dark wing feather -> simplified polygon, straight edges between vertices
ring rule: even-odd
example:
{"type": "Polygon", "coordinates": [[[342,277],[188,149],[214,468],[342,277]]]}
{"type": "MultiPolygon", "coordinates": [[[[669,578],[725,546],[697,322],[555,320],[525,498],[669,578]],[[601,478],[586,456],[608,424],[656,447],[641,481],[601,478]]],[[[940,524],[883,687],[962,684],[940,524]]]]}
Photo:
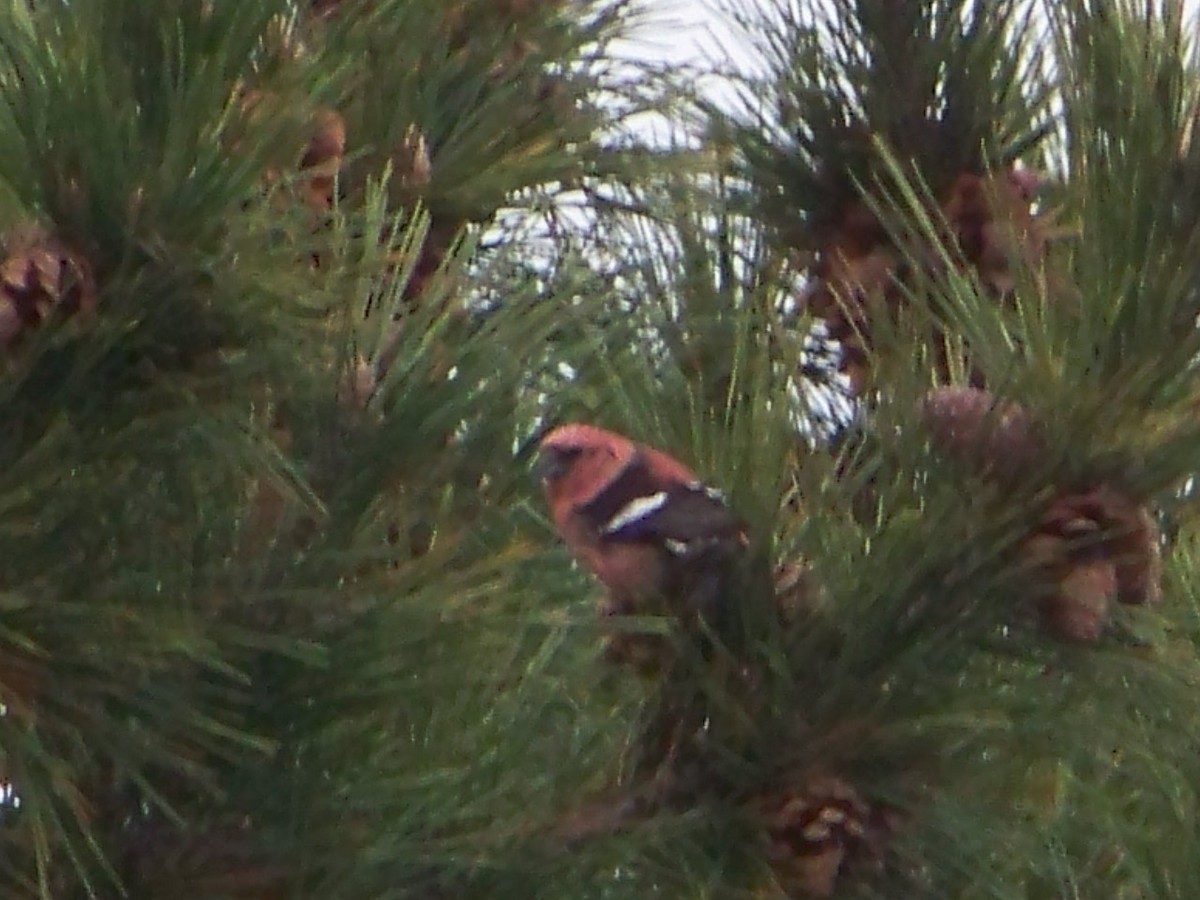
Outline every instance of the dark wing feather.
{"type": "Polygon", "coordinates": [[[602,532],[618,513],[640,497],[652,496],[660,490],[660,483],[648,469],[642,456],[639,452],[633,455],[605,488],[576,510],[598,532],[602,532]]]}
{"type": "Polygon", "coordinates": [[[680,486],[666,491],[666,500],[654,510],[606,532],[604,537],[614,540],[637,541],[641,540],[676,541],[688,544],[698,541],[709,541],[736,537],[742,530],[742,525],[720,496],[708,492],[701,486],[680,486]]]}
{"type": "Polygon", "coordinates": [[[623,542],[677,542],[688,545],[698,541],[706,543],[716,540],[737,538],[744,528],[719,493],[698,483],[663,486],[647,467],[644,459],[640,454],[633,457],[606,488],[579,510],[605,540],[623,542]]]}

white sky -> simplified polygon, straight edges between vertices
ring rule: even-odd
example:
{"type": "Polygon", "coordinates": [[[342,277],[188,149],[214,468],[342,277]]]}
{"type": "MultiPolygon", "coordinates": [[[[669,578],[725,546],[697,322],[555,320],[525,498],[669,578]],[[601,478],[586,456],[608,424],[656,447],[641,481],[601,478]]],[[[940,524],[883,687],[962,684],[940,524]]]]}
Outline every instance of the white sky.
{"type": "MultiPolygon", "coordinates": [[[[694,86],[701,88],[710,99],[733,98],[734,93],[726,81],[713,72],[715,66],[747,70],[753,68],[754,54],[731,21],[719,11],[724,3],[735,2],[744,7],[760,5],[767,9],[778,0],[633,0],[641,18],[640,25],[627,39],[616,43],[612,48],[619,56],[674,68],[690,68],[704,76],[694,86]]],[[[641,140],[654,144],[669,139],[672,130],[657,115],[644,115],[626,123],[641,140]]]]}
{"type": "MultiPolygon", "coordinates": [[[[729,24],[718,11],[733,2],[740,9],[762,8],[765,12],[789,0],[638,0],[638,4],[645,12],[649,21],[630,45],[630,55],[671,64],[694,65],[707,68],[713,58],[731,59],[741,67],[753,67],[753,53],[731,33],[729,24]]],[[[1169,4],[1180,3],[1194,23],[1200,10],[1200,0],[1157,0],[1169,4]]]]}
{"type": "MultiPolygon", "coordinates": [[[[725,81],[713,73],[714,66],[732,67],[745,71],[756,69],[757,54],[724,11],[732,6],[743,13],[761,8],[765,17],[770,11],[798,0],[634,0],[644,17],[642,26],[615,50],[628,57],[681,68],[688,67],[706,75],[694,84],[713,101],[726,100],[731,107],[736,94],[725,81]]],[[[672,133],[657,116],[639,117],[629,124],[640,139],[655,144],[672,133]]],[[[1200,43],[1200,0],[1125,0],[1133,6],[1146,2],[1167,5],[1181,4],[1194,31],[1193,51],[1200,43]]],[[[826,0],[799,0],[800,3],[821,4],[826,0]]],[[[1055,0],[1031,0],[1041,5],[1055,0]]],[[[916,0],[894,0],[894,2],[916,2],[916,0]]],[[[985,4],[993,0],[976,0],[985,4]]]]}
{"type": "MultiPolygon", "coordinates": [[[[719,34],[727,31],[728,24],[710,0],[642,0],[639,4],[650,21],[639,36],[639,51],[648,58],[675,63],[701,63],[707,55],[720,54],[719,34]]],[[[767,9],[771,0],[758,0],[758,4],[767,9]]],[[[748,6],[753,4],[741,1],[748,6]]]]}

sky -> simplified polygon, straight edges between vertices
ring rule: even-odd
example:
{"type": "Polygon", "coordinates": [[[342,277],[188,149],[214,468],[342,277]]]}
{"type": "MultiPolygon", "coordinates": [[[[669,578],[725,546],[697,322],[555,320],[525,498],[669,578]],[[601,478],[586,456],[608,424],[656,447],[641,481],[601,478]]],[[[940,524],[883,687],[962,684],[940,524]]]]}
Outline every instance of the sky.
{"type": "MultiPolygon", "coordinates": [[[[752,69],[755,57],[743,36],[739,38],[736,27],[721,11],[729,3],[737,3],[740,8],[759,6],[766,8],[787,0],[632,0],[639,14],[640,24],[626,39],[615,43],[611,49],[618,55],[633,60],[677,68],[689,67],[705,74],[695,84],[708,99],[733,107],[736,93],[729,82],[712,72],[716,65],[747,71],[752,69]]],[[[652,145],[672,141],[672,135],[680,136],[658,116],[642,114],[626,121],[625,125],[638,140],[652,145]]]]}
{"type": "MultiPolygon", "coordinates": [[[[699,63],[714,52],[720,53],[721,43],[730,44],[728,40],[721,42],[714,35],[727,32],[727,25],[715,4],[707,0],[640,0],[639,5],[649,20],[648,25],[640,30],[636,51],[647,58],[674,63],[699,63]]],[[[758,0],[759,4],[765,7],[768,0],[758,0]]]]}
{"type": "MultiPolygon", "coordinates": [[[[761,9],[763,13],[798,0],[632,0],[646,19],[632,38],[621,43],[618,52],[633,58],[674,66],[691,66],[710,73],[716,59],[743,71],[754,70],[757,55],[722,10],[727,10],[732,6],[743,12],[761,9]]],[[[1148,2],[1158,5],[1181,5],[1196,37],[1192,47],[1200,46],[1200,0],[1125,0],[1133,6],[1148,2]]],[[[711,100],[733,100],[736,93],[719,77],[711,74],[696,83],[711,100]]],[[[638,120],[633,130],[654,143],[663,132],[660,124],[652,118],[638,120]]],[[[800,0],[801,3],[822,4],[828,0],[800,0]]],[[[1040,5],[1054,0],[1030,0],[1040,5]]],[[[895,0],[895,2],[915,2],[915,0],[895,0]]],[[[993,0],[976,0],[985,3],[993,0]]]]}
{"type": "MultiPolygon", "coordinates": [[[[650,21],[630,48],[633,54],[648,59],[670,63],[703,65],[706,59],[716,55],[729,58],[742,67],[753,66],[753,55],[745,45],[730,37],[728,24],[717,10],[728,7],[731,1],[742,9],[761,8],[765,11],[788,0],[637,0],[638,5],[644,10],[650,21]],[[714,34],[724,35],[724,40],[718,40],[714,34]]],[[[1182,0],[1183,9],[1195,23],[1200,9],[1200,0],[1182,0]]],[[[1162,3],[1175,4],[1181,0],[1157,0],[1162,3]]]]}

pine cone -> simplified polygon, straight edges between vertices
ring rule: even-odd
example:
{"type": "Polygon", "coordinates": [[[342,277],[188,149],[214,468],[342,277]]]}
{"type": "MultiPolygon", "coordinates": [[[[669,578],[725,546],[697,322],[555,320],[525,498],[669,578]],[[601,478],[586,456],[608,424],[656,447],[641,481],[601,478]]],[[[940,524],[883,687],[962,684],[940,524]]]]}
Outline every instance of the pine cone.
{"type": "Polygon", "coordinates": [[[1036,532],[1023,544],[1022,553],[1033,569],[1049,581],[1049,589],[1041,599],[1041,611],[1048,629],[1064,640],[1089,643],[1098,640],[1107,624],[1113,602],[1135,605],[1157,604],[1161,599],[1162,562],[1158,527],[1147,508],[1114,489],[1104,485],[1058,498],[1042,518],[1036,532]]]}
{"type": "MultiPolygon", "coordinates": [[[[904,287],[914,287],[913,276],[937,278],[945,267],[942,254],[933,246],[910,247],[911,259],[897,248],[881,223],[862,200],[854,200],[832,227],[816,252],[812,282],[801,301],[806,309],[826,321],[831,337],[842,343],[845,354],[841,371],[849,377],[856,394],[866,388],[871,332],[869,297],[882,303],[889,315],[894,315],[907,304],[904,287]]],[[[1044,258],[1047,235],[1043,222],[1031,211],[1039,180],[1026,170],[1011,169],[994,177],[965,172],[955,178],[938,211],[948,227],[948,238],[961,249],[961,263],[975,270],[982,284],[998,298],[1007,299],[1015,288],[1014,259],[1037,265],[1044,258]]],[[[949,378],[949,359],[939,358],[934,362],[943,380],[949,378]]],[[[982,375],[973,372],[971,381],[982,384],[982,375]]]]}
{"type": "Polygon", "coordinates": [[[313,120],[313,133],[298,167],[307,175],[304,194],[307,203],[315,213],[321,214],[329,211],[333,207],[335,179],[344,159],[347,138],[345,123],[342,117],[333,109],[323,108],[316,111],[313,120]]]}
{"type": "Polygon", "coordinates": [[[462,220],[446,221],[440,218],[433,218],[430,223],[430,227],[424,244],[420,249],[418,259],[412,270],[411,277],[404,290],[403,297],[406,302],[414,304],[418,303],[428,282],[435,276],[445,260],[459,232],[467,223],[462,220]]]}
{"type": "Polygon", "coordinates": [[[794,625],[802,621],[806,615],[813,613],[820,603],[820,587],[813,574],[812,566],[805,560],[783,562],[776,566],[774,574],[775,600],[781,619],[785,625],[794,625]]]}
{"type": "MultiPolygon", "coordinates": [[[[1057,497],[1021,548],[1022,557],[1052,587],[1040,601],[1046,626],[1065,640],[1092,642],[1098,639],[1107,623],[1113,602],[1132,604],[1156,604],[1161,598],[1162,565],[1159,529],[1147,506],[1109,486],[1100,485],[1057,497]]],[[[970,464],[984,476],[1015,481],[1030,472],[1047,449],[1041,430],[1026,410],[1014,402],[1001,402],[986,390],[946,387],[933,390],[922,403],[921,418],[935,448],[948,457],[970,464]]]]}
{"type": "MultiPolygon", "coordinates": [[[[301,189],[304,202],[318,215],[322,215],[332,207],[334,182],[344,160],[347,138],[345,123],[342,117],[334,110],[323,106],[315,111],[309,124],[310,137],[299,159],[298,168],[306,176],[301,189]]],[[[283,101],[279,96],[256,88],[238,87],[238,102],[247,120],[252,120],[265,102],[277,104],[283,101]]],[[[276,183],[281,175],[277,169],[269,168],[262,176],[267,186],[276,183]]],[[[240,149],[242,139],[235,136],[230,149],[235,153],[240,149]]]]}
{"type": "Polygon", "coordinates": [[[840,878],[856,865],[877,869],[881,867],[887,842],[900,825],[900,811],[887,807],[870,805],[845,781],[835,776],[812,777],[801,790],[770,798],[762,805],[768,843],[767,853],[789,897],[828,897],[833,895],[840,878]]]}
{"type": "Polygon", "coordinates": [[[0,345],[13,345],[27,331],[39,326],[54,314],[91,313],[97,304],[96,288],[89,263],[82,255],[73,251],[39,225],[25,225],[11,228],[0,241],[0,345]]]}
{"type": "Polygon", "coordinates": [[[1041,611],[1045,625],[1057,636],[1070,642],[1089,643],[1097,641],[1104,632],[1117,591],[1115,568],[1104,559],[1055,559],[1056,555],[1067,555],[1057,538],[1038,536],[1029,540],[1024,548],[1026,554],[1051,573],[1052,589],[1042,600],[1041,611]]]}
{"type": "Polygon", "coordinates": [[[1026,410],[1015,402],[1001,401],[989,392],[978,388],[940,387],[927,394],[920,407],[920,421],[929,434],[932,445],[942,454],[975,467],[982,474],[1007,479],[1015,479],[1028,472],[1045,453],[1045,442],[1037,424],[1026,410]]]}
{"type": "Polygon", "coordinates": [[[975,268],[982,284],[998,297],[1010,297],[1016,285],[1011,262],[1017,258],[1034,265],[1044,257],[1046,238],[1031,210],[1039,187],[1039,179],[1031,171],[1013,169],[998,175],[987,177],[965,173],[956,178],[942,211],[963,253],[966,262],[975,268]]]}

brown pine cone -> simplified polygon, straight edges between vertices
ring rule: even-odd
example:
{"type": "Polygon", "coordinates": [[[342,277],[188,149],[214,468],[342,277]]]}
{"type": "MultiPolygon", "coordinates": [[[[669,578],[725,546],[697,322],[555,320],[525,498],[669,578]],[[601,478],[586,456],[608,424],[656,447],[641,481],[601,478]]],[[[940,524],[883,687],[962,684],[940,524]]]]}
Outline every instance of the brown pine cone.
{"type": "Polygon", "coordinates": [[[13,227],[0,238],[0,345],[12,345],[29,330],[39,326],[54,314],[91,313],[97,304],[96,288],[89,263],[82,255],[73,251],[37,224],[13,227]]]}
{"type": "Polygon", "coordinates": [[[1045,441],[1037,424],[1026,410],[1015,402],[1000,400],[988,391],[976,388],[947,386],[935,389],[927,394],[920,407],[920,421],[929,434],[933,447],[944,455],[977,468],[980,473],[1005,479],[1018,478],[1029,471],[1045,453],[1045,441]]]}
{"type": "MultiPolygon", "coordinates": [[[[891,317],[907,304],[904,286],[918,288],[913,279],[938,279],[946,267],[942,251],[922,240],[907,248],[912,257],[901,252],[876,216],[862,200],[854,200],[830,226],[815,253],[811,282],[801,302],[805,309],[826,321],[831,337],[839,341],[845,352],[842,371],[849,377],[855,392],[861,394],[868,380],[872,327],[868,300],[879,302],[891,317]]],[[[933,216],[945,222],[944,237],[961,251],[960,265],[974,269],[981,283],[1001,300],[1009,297],[1017,284],[1013,268],[1018,260],[1036,266],[1044,259],[1047,240],[1046,222],[1032,211],[1040,180],[1027,170],[1011,169],[991,177],[964,171],[956,178],[933,216]]],[[[944,380],[950,372],[950,362],[940,354],[934,365],[944,380]]],[[[982,383],[982,375],[973,372],[972,380],[982,383]]]]}
{"type": "MultiPolygon", "coordinates": [[[[323,107],[316,110],[308,124],[309,138],[301,153],[297,168],[306,175],[300,189],[305,203],[319,216],[332,208],[334,181],[343,164],[347,141],[346,127],[343,117],[333,109],[323,107]]],[[[277,95],[255,88],[242,87],[238,88],[236,100],[248,122],[253,120],[263,108],[264,103],[280,104],[283,99],[277,95]]],[[[280,172],[272,166],[262,176],[266,185],[276,184],[280,177],[280,172]]],[[[235,135],[229,147],[236,154],[242,145],[242,138],[235,135]]]]}
{"type": "Polygon", "coordinates": [[[1039,187],[1039,178],[1029,170],[1013,169],[991,176],[963,173],[955,180],[942,211],[967,263],[975,268],[982,284],[1002,299],[1010,296],[1016,285],[1012,262],[1017,259],[1036,265],[1044,257],[1046,242],[1044,231],[1031,209],[1039,187]]]}
{"type": "Polygon", "coordinates": [[[313,133],[298,166],[306,175],[304,194],[306,202],[315,213],[325,213],[333,207],[335,180],[344,160],[347,136],[344,119],[335,111],[327,108],[321,108],[313,115],[313,133]]]}
{"type": "Polygon", "coordinates": [[[875,869],[881,866],[887,842],[900,825],[900,811],[888,807],[870,805],[844,780],[829,775],[810,778],[801,790],[767,798],[761,809],[766,821],[767,852],[781,884],[791,897],[828,897],[833,895],[839,880],[852,866],[861,865],[875,869]]]}
{"type": "Polygon", "coordinates": [[[774,573],[775,600],[781,619],[785,625],[794,625],[802,621],[805,616],[816,611],[821,604],[820,587],[815,577],[811,565],[805,560],[782,562],[776,566],[774,573]]]}
{"type": "Polygon", "coordinates": [[[1046,627],[1063,640],[1090,643],[1099,639],[1106,625],[1114,602],[1135,605],[1155,604],[1161,601],[1162,562],[1158,528],[1147,507],[1104,485],[1057,499],[1042,517],[1037,530],[1022,546],[1022,555],[1049,583],[1049,588],[1039,602],[1046,627]]]}
{"type": "Polygon", "coordinates": [[[440,218],[432,218],[424,244],[420,247],[418,259],[412,270],[410,279],[404,288],[403,299],[414,306],[419,304],[427,284],[440,270],[460,231],[467,223],[463,220],[447,220],[440,218]]]}
{"type": "MultiPolygon", "coordinates": [[[[1061,495],[1052,503],[1021,547],[1021,554],[1035,572],[1051,586],[1039,601],[1044,621],[1054,634],[1069,641],[1093,642],[1101,636],[1114,602],[1129,604],[1155,604],[1161,599],[1162,566],[1159,529],[1148,507],[1111,486],[1101,485],[1061,495]]],[[[1046,450],[1042,431],[1026,410],[1014,402],[1000,401],[987,391],[971,388],[945,387],[932,391],[922,403],[921,418],[935,448],[944,455],[969,464],[986,477],[1015,481],[1031,471],[1046,450]]]]}

